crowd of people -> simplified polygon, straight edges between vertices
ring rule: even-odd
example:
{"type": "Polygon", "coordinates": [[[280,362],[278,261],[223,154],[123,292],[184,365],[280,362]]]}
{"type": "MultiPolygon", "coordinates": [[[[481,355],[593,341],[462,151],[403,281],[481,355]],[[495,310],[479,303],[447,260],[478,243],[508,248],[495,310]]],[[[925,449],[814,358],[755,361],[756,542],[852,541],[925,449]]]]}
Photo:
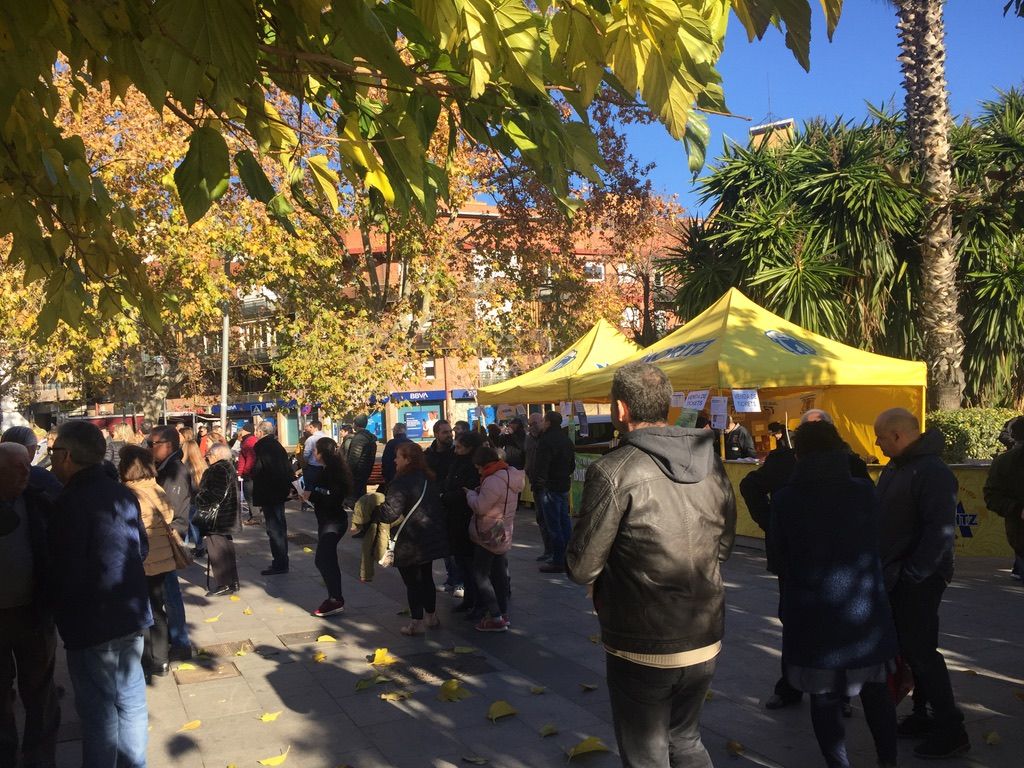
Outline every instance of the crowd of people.
{"type": "MultiPolygon", "coordinates": [[[[424,449],[396,425],[381,458],[381,484],[368,494],[378,444],[362,415],[336,441],[310,420],[293,462],[271,422],[245,423],[228,442],[216,427],[144,426],[143,435],[122,424],[110,436],[86,421],[67,421],[46,439],[49,470],[38,467],[39,441],[28,427],[10,428],[0,440],[0,694],[16,685],[26,712],[20,750],[24,765],[52,766],[60,715],[53,676],[58,631],[63,642],[82,731],[83,765],[144,766],[147,737],[146,685],[192,654],[177,572],[205,556],[207,597],[219,598],[240,589],[233,537],[245,521],[265,524],[271,560],[260,575],[269,578],[289,573],[286,502],[296,496],[316,515],[316,564],[328,594],[312,615],[329,617],[346,609],[337,546],[347,531],[362,539],[359,579],[370,582],[379,568],[396,568],[405,586],[410,616],[400,633],[421,636],[440,626],[433,563],[445,562],[445,590],[460,601],[454,608],[482,632],[505,632],[511,627],[509,553],[522,491],[531,486],[544,548],[537,567],[587,586],[599,618],[616,736],[624,766],[711,766],[698,731],[701,711],[722,645],[726,599],[719,566],[731,555],[736,525],[735,497],[710,431],[668,425],[672,386],[658,367],[638,362],[616,371],[610,399],[620,445],[588,467],[575,527],[567,508],[576,455],[557,412],[538,413],[487,432],[441,419],[433,423],[433,441],[424,449]]],[[[971,747],[938,644],[939,605],[952,576],[957,479],[941,459],[942,437],[901,408],[881,412],[874,426],[879,450],[890,459],[875,486],[824,410],[807,411],[793,434],[777,424],[778,446],[739,485],[752,517],[765,531],[768,570],[779,578],[782,674],[765,706],[778,710],[809,696],[812,728],[829,768],[848,767],[843,719],[851,714],[850,697],[859,696],[881,767],[896,766],[898,736],[920,737],[915,755],[938,758],[960,754],[971,747]],[[898,722],[892,681],[906,669],[913,673],[913,711],[898,722]]],[[[993,465],[985,500],[1019,539],[1024,496],[1016,469],[1024,452],[1024,420],[1014,427],[1016,446],[993,465]]],[[[20,744],[12,716],[13,694],[0,696],[0,766],[15,765],[20,744]]]]}

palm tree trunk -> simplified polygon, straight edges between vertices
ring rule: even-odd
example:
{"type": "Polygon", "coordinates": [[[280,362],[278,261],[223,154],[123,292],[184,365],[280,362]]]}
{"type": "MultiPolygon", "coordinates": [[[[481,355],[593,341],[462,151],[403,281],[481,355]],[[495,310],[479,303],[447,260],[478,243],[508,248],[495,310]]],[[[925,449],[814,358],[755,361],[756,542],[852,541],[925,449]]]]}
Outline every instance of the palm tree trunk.
{"type": "Polygon", "coordinates": [[[898,0],[896,4],[906,99],[905,103],[909,140],[920,168],[927,211],[920,244],[922,259],[920,318],[929,375],[929,400],[932,407],[947,409],[961,407],[964,391],[963,358],[965,345],[958,305],[957,260],[951,210],[953,190],[949,137],[951,120],[946,79],[943,11],[945,0],[898,0]]]}

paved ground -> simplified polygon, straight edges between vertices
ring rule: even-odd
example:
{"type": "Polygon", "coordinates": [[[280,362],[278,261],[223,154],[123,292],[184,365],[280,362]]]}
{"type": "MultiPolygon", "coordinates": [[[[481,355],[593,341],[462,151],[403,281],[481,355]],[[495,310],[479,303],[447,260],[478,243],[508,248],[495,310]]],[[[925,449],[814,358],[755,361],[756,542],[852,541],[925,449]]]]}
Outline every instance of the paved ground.
{"type": "MultiPolygon", "coordinates": [[[[513,630],[506,634],[480,634],[451,611],[452,598],[438,595],[443,628],[419,639],[402,637],[404,589],[396,572],[379,572],[373,584],[360,584],[356,577],[358,542],[344,539],[341,546],[347,611],[324,621],[307,613],[325,596],[312,558],[313,515],[292,510],[288,516],[292,540],[291,574],[267,579],[257,574],[269,561],[263,528],[247,528],[239,540],[240,600],[206,599],[201,568],[186,573],[186,603],[194,645],[205,648],[251,640],[253,649],[236,656],[231,648],[196,661],[197,670],[158,680],[149,692],[151,724],[149,755],[151,768],[249,766],[287,751],[288,767],[441,767],[467,765],[469,757],[507,768],[566,765],[566,750],[586,737],[600,737],[613,753],[578,756],[571,762],[594,768],[618,765],[596,621],[582,589],[561,578],[537,573],[538,533],[529,510],[523,510],[511,559],[513,630]],[[365,657],[384,647],[400,661],[380,671],[393,680],[357,692],[357,683],[376,674],[365,657]],[[437,699],[440,682],[459,676],[472,696],[456,704],[437,699]],[[491,723],[487,708],[496,700],[508,701],[518,713],[491,723]],[[392,702],[379,697],[388,691],[410,691],[410,699],[392,702]],[[207,682],[186,681],[206,668],[221,670],[207,682]],[[539,731],[552,724],[559,733],[544,738],[539,731]],[[281,712],[273,722],[260,721],[261,714],[281,712]],[[194,719],[202,723],[193,730],[180,730],[194,719]],[[337,642],[316,642],[325,633],[337,642]]],[[[703,720],[704,740],[716,765],[805,767],[823,765],[813,739],[806,705],[770,714],[762,706],[777,673],[780,639],[775,585],[757,548],[738,547],[725,569],[728,591],[727,637],[703,720]]],[[[1009,578],[1004,562],[964,560],[942,610],[942,642],[974,747],[968,758],[945,762],[946,766],[1024,767],[1024,588],[1009,578]]],[[[65,698],[60,767],[79,768],[79,729],[69,692],[65,698]]],[[[861,711],[856,709],[847,734],[854,766],[875,766],[861,711]]],[[[911,756],[912,743],[900,742],[904,766],[924,765],[911,756]]],[[[60,679],[70,690],[61,658],[60,679]]]]}

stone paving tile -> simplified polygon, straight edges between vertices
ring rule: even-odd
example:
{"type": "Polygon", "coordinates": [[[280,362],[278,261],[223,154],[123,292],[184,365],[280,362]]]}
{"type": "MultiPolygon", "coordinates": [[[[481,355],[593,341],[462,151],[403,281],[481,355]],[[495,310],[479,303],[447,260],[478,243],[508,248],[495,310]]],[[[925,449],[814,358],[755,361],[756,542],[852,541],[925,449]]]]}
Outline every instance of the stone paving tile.
{"type": "MultiPolygon", "coordinates": [[[[443,630],[411,639],[399,634],[406,594],[397,573],[380,568],[372,584],[357,582],[359,542],[344,538],[340,547],[347,611],[323,620],[308,614],[325,596],[311,554],[292,543],[289,575],[265,578],[257,573],[270,560],[264,529],[247,527],[238,538],[239,570],[244,585],[238,601],[205,597],[205,576],[199,564],[182,575],[192,642],[198,646],[252,640],[256,651],[225,659],[239,668],[240,678],[178,687],[169,677],[150,687],[150,768],[251,766],[290,747],[285,768],[352,766],[356,768],[461,768],[463,756],[476,754],[503,768],[566,766],[565,750],[585,736],[600,736],[613,751],[576,759],[570,764],[593,768],[618,765],[604,673],[604,651],[589,639],[600,630],[583,590],[562,577],[537,573],[538,534],[531,510],[523,510],[511,556],[513,632],[481,634],[451,610],[457,601],[442,593],[437,598],[443,630]],[[473,696],[457,704],[437,701],[442,668],[432,676],[393,674],[400,682],[356,692],[356,682],[375,673],[365,657],[381,646],[402,660],[428,669],[432,658],[449,658],[455,646],[473,647],[486,664],[463,672],[463,685],[473,696]],[[485,717],[490,702],[506,699],[519,713],[492,725],[485,717]],[[282,642],[279,636],[293,633],[331,634],[336,643],[282,642]],[[412,697],[399,703],[380,700],[380,693],[403,686],[412,697]],[[539,729],[550,722],[560,728],[557,736],[540,738],[539,729]],[[189,719],[202,719],[199,730],[178,732],[189,719]],[[281,710],[274,723],[260,722],[260,713],[281,710]],[[596,691],[584,693],[580,682],[596,683],[596,691]],[[542,696],[529,693],[535,684],[546,687],[542,696]]],[[[822,764],[812,733],[807,705],[775,713],[762,708],[778,673],[781,628],[774,612],[778,601],[776,580],[765,572],[763,554],[755,546],[740,546],[722,570],[727,587],[727,636],[702,721],[703,740],[716,765],[800,768],[822,764]],[[744,746],[737,756],[728,751],[732,740],[744,746]]],[[[968,757],[943,762],[951,768],[1021,768],[1024,762],[1024,688],[1024,658],[1019,650],[1024,628],[1024,589],[1008,578],[1004,562],[962,559],[942,610],[942,643],[974,746],[968,757]],[[984,743],[995,732],[998,744],[984,743]]],[[[77,768],[79,761],[78,725],[62,653],[58,657],[58,679],[67,689],[59,752],[59,768],[77,768]]],[[[848,746],[855,768],[874,766],[873,749],[857,702],[848,728],[848,746]]],[[[307,537],[316,531],[311,514],[288,511],[290,531],[307,537]]],[[[911,757],[913,742],[901,742],[901,764],[913,768],[926,764],[911,757]]],[[[434,578],[443,582],[443,567],[437,563],[434,578]]]]}

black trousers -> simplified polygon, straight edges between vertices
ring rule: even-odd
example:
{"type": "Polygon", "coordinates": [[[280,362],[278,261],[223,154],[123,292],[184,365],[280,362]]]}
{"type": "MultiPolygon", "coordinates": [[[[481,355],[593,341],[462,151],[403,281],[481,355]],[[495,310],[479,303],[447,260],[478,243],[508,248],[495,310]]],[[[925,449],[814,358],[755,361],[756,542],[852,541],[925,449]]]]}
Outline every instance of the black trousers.
{"type": "Polygon", "coordinates": [[[472,573],[476,594],[474,606],[476,611],[485,611],[493,617],[508,614],[508,583],[507,556],[503,554],[495,554],[475,544],[472,565],[472,573]]]}
{"type": "MultiPolygon", "coordinates": [[[[840,706],[846,698],[838,693],[810,694],[812,726],[828,768],[850,768],[845,743],[845,728],[840,706]]],[[[896,765],[898,759],[897,746],[896,712],[885,683],[867,683],[862,687],[860,696],[866,719],[873,738],[879,763],[896,765]]]]}
{"type": "Polygon", "coordinates": [[[60,710],[54,680],[56,633],[52,619],[41,615],[30,606],[0,609],[0,768],[14,768],[18,761],[19,740],[15,717],[15,683],[25,711],[24,732],[20,747],[24,765],[54,765],[60,710]]]}
{"type": "Polygon", "coordinates": [[[325,582],[329,598],[343,602],[341,578],[341,571],[339,563],[337,548],[347,526],[345,522],[339,523],[326,523],[318,526],[318,541],[315,556],[315,564],[325,582]]]}
{"type": "Polygon", "coordinates": [[[146,672],[157,670],[164,664],[168,663],[169,641],[168,618],[165,599],[165,587],[166,573],[146,577],[148,587],[150,604],[153,617],[153,624],[146,632],[144,638],[143,659],[143,667],[146,672]]]}
{"type": "Polygon", "coordinates": [[[615,731],[623,766],[629,768],[712,768],[712,762],[701,740],[699,728],[700,713],[715,669],[715,660],[680,668],[663,669],[640,665],[607,653],[606,658],[607,677],[615,731]]]}
{"type": "Polygon", "coordinates": [[[432,573],[432,561],[416,565],[399,567],[398,569],[406,587],[411,619],[417,620],[424,618],[424,612],[434,613],[436,609],[436,589],[432,573]]]}
{"type": "Polygon", "coordinates": [[[208,556],[208,561],[213,577],[213,586],[218,587],[224,587],[233,585],[238,583],[237,564],[233,540],[230,535],[216,534],[206,534],[205,539],[208,556]]]}
{"type": "Polygon", "coordinates": [[[901,653],[913,672],[915,688],[915,705],[920,701],[927,701],[932,707],[937,731],[948,730],[954,732],[963,728],[963,715],[955,704],[950,678],[943,656],[937,651],[939,622],[938,613],[946,583],[941,574],[934,574],[916,585],[902,578],[889,595],[900,646],[901,653]]]}
{"type": "Polygon", "coordinates": [[[478,599],[476,585],[473,573],[473,554],[461,554],[453,556],[461,571],[464,575],[463,585],[464,591],[463,602],[473,610],[477,610],[478,599]]]}

